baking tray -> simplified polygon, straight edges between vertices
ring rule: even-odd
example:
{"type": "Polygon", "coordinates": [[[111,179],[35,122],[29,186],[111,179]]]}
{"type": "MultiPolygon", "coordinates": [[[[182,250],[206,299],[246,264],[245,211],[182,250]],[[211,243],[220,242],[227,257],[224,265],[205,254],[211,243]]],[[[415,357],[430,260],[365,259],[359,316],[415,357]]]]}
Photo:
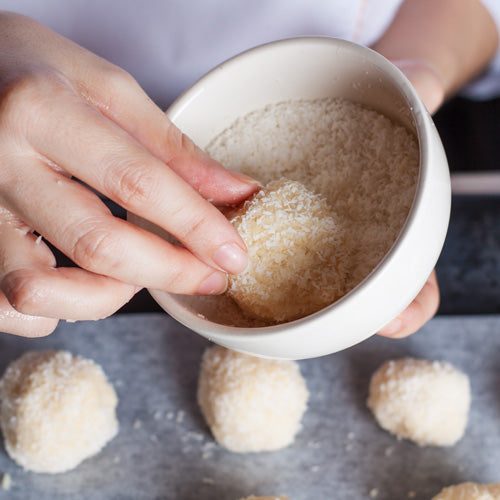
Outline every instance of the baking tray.
{"type": "Polygon", "coordinates": [[[286,494],[293,500],[352,500],[376,498],[380,500],[429,499],[447,485],[465,481],[500,482],[500,316],[439,317],[431,321],[417,334],[407,339],[391,340],[376,336],[348,350],[320,358],[299,362],[311,394],[302,429],[293,445],[281,451],[251,454],[237,454],[226,451],[214,443],[197,406],[195,394],[201,354],[209,343],[164,314],[129,314],[96,322],[62,323],[51,336],[40,339],[25,339],[0,334],[0,370],[27,350],[52,348],[63,349],[91,358],[102,366],[119,394],[118,416],[120,423],[119,435],[99,454],[85,461],[73,471],[57,475],[39,474],[23,471],[0,450],[0,471],[9,475],[13,483],[8,491],[0,489],[0,498],[19,499],[118,499],[235,500],[250,495],[286,494]],[[448,360],[471,377],[472,405],[466,436],[451,448],[419,447],[407,441],[399,441],[378,427],[366,406],[369,377],[383,361],[404,356],[448,360]]]}

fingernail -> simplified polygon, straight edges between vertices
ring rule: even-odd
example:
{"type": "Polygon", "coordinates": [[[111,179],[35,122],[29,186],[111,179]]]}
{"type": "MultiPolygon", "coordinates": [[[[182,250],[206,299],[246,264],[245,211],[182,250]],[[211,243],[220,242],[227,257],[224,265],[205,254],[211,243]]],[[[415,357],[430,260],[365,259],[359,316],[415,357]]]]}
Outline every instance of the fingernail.
{"type": "Polygon", "coordinates": [[[403,327],[403,323],[401,319],[397,318],[393,320],[379,331],[379,335],[390,336],[388,337],[393,336],[399,332],[402,328],[403,327]]]}
{"type": "Polygon", "coordinates": [[[227,286],[227,275],[223,274],[219,272],[214,272],[205,279],[201,284],[198,289],[198,294],[203,295],[214,295],[222,293],[226,290],[227,286]]]}
{"type": "Polygon", "coordinates": [[[242,172],[231,171],[231,175],[240,181],[248,184],[255,185],[259,187],[263,187],[263,186],[260,182],[253,178],[241,173],[242,172]]]}
{"type": "Polygon", "coordinates": [[[213,256],[213,261],[220,267],[230,274],[238,274],[244,271],[248,264],[248,256],[246,252],[235,243],[229,243],[224,245],[223,245],[217,250],[213,256]]]}

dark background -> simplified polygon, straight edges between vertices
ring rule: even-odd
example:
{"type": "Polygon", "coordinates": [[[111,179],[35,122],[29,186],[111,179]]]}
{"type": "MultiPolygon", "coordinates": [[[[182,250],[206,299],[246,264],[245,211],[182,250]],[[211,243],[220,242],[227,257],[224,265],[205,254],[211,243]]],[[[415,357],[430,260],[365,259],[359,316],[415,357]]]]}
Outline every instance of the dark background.
{"type": "MultiPolygon", "coordinates": [[[[443,251],[436,267],[441,291],[441,302],[439,314],[461,314],[500,313],[500,194],[479,196],[453,195],[449,230],[443,251]]],[[[468,171],[485,171],[500,170],[500,98],[483,102],[476,102],[457,97],[445,105],[435,116],[435,122],[440,134],[446,151],[451,172],[468,171]]]]}

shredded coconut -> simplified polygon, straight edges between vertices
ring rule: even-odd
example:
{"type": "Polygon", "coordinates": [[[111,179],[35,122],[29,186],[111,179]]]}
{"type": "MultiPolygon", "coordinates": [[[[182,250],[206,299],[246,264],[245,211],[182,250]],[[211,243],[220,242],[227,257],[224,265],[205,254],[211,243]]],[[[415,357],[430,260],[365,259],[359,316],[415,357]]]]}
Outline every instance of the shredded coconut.
{"type": "Polygon", "coordinates": [[[12,481],[11,477],[8,473],[4,473],[2,476],[1,486],[4,491],[8,491],[11,489],[12,485],[12,481]]]}
{"type": "Polygon", "coordinates": [[[343,238],[343,227],[335,219],[331,209],[324,198],[309,191],[299,182],[283,179],[270,183],[242,206],[230,214],[231,223],[238,231],[247,245],[249,253],[249,264],[244,273],[229,277],[228,293],[238,304],[245,313],[261,319],[280,322],[296,319],[314,312],[330,304],[345,293],[346,279],[346,256],[343,238]]]}
{"type": "Polygon", "coordinates": [[[64,472],[75,467],[83,460],[99,452],[106,443],[116,435],[118,428],[115,412],[118,400],[115,392],[101,368],[94,362],[64,351],[48,351],[28,352],[9,365],[0,383],[0,398],[1,402],[0,421],[7,452],[14,461],[28,470],[50,473],[64,472]]]}
{"type": "Polygon", "coordinates": [[[307,405],[308,393],[305,382],[296,362],[258,358],[228,350],[219,346],[208,348],[203,355],[198,386],[198,401],[203,414],[217,442],[229,450],[239,453],[277,450],[291,444],[301,427],[300,421],[307,405]]]}
{"type": "Polygon", "coordinates": [[[500,483],[480,484],[469,482],[467,482],[445,488],[431,500],[500,500],[500,483]]]}
{"type": "MultiPolygon", "coordinates": [[[[402,228],[413,200],[418,176],[419,156],[417,140],[410,131],[377,112],[355,103],[336,98],[290,101],[270,105],[238,119],[208,145],[207,152],[226,167],[254,177],[264,185],[284,177],[300,183],[311,192],[324,197],[331,210],[335,229],[344,228],[342,250],[336,247],[339,257],[346,256],[345,284],[339,284],[345,293],[355,287],[369,274],[391,247],[402,228]]],[[[194,305],[196,311],[213,321],[240,326],[262,326],[271,322],[245,317],[228,296],[184,299],[186,303],[194,305]]],[[[331,300],[336,300],[340,294],[332,293],[331,300]]]]}
{"type": "Polygon", "coordinates": [[[383,364],[373,375],[370,383],[369,396],[367,403],[381,427],[401,438],[407,438],[421,445],[449,446],[454,444],[463,436],[467,422],[470,400],[470,385],[468,377],[448,363],[408,358],[397,360],[390,360],[383,364]]]}

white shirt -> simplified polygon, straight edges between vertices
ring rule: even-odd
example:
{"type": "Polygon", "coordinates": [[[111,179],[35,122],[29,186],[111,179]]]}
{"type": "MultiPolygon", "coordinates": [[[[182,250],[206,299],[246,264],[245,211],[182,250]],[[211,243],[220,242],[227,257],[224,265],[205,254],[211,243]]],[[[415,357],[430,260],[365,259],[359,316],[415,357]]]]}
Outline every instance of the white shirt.
{"type": "MultiPolygon", "coordinates": [[[[304,35],[328,35],[351,40],[366,45],[374,43],[388,27],[403,0],[151,0],[142,2],[129,0],[2,0],[2,8],[30,16],[128,71],[136,78],[146,91],[160,106],[165,107],[200,76],[229,57],[259,44],[282,38],[304,35]]],[[[500,91],[500,56],[491,66],[491,73],[469,88],[473,96],[488,97],[500,91]]],[[[483,0],[493,17],[500,27],[500,0],[483,0]]]]}

